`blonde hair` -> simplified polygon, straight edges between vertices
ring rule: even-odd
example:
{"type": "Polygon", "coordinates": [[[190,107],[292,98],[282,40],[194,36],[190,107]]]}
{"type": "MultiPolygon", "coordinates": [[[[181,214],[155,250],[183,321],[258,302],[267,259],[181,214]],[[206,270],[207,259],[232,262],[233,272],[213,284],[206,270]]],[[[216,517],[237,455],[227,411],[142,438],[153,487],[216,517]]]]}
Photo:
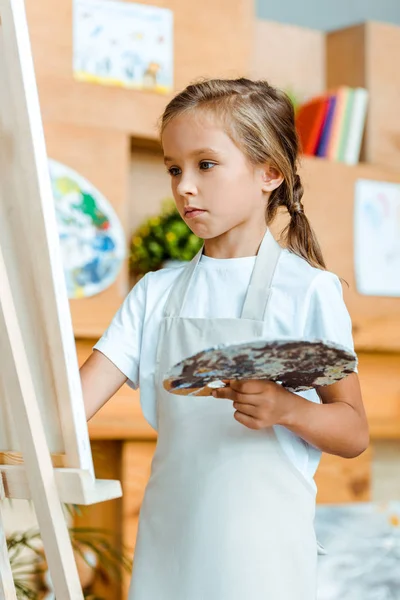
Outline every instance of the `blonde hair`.
{"type": "Polygon", "coordinates": [[[290,215],[290,222],[282,233],[288,249],[305,259],[312,266],[322,269],[326,268],[320,247],[314,232],[305,214],[302,203],[303,187],[297,171],[299,148],[299,142],[295,126],[294,109],[289,97],[282,91],[271,86],[265,81],[254,81],[244,78],[238,79],[218,79],[204,80],[190,85],[170,101],[161,118],[160,129],[162,133],[169,122],[175,117],[189,111],[198,110],[211,111],[221,118],[227,133],[254,165],[269,163],[281,173],[284,179],[281,185],[271,193],[267,203],[265,219],[268,226],[274,219],[280,207],[285,206],[290,215]]]}

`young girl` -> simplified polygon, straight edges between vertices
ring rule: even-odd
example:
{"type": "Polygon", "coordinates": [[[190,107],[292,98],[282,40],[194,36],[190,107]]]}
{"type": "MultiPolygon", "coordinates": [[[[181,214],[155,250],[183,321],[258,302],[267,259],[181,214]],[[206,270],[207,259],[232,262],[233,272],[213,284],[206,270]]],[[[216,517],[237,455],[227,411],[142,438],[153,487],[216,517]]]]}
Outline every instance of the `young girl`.
{"type": "Polygon", "coordinates": [[[194,233],[205,241],[202,251],[187,265],[148,273],[132,290],[80,372],[88,419],[125,383],[140,390],[144,416],[159,433],[150,478],[142,505],[129,600],[313,600],[316,596],[317,546],[314,529],[316,488],[313,479],[322,451],[346,457],[357,457],[368,445],[368,428],[356,372],[336,384],[296,395],[277,384],[266,380],[236,381],[206,397],[182,397],[165,392],[162,383],[165,372],[178,361],[215,344],[241,342],[253,339],[325,339],[353,348],[351,325],[338,276],[326,271],[321,252],[303,209],[301,180],[297,172],[298,146],[292,105],[286,95],[262,81],[238,80],[209,80],[188,87],[171,101],[162,116],[161,141],[178,212],[194,233]],[[290,214],[285,250],[274,240],[268,227],[282,205],[290,214]]]}

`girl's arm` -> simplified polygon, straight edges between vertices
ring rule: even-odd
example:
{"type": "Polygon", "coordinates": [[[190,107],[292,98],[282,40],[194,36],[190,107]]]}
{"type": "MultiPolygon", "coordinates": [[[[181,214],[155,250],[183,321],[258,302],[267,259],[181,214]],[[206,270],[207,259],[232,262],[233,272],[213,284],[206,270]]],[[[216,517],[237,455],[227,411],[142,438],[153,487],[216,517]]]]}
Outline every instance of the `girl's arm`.
{"type": "Polygon", "coordinates": [[[127,380],[127,378],[106,356],[95,349],[80,369],[80,374],[87,421],[116,393],[127,380]]]}
{"type": "Polygon", "coordinates": [[[356,457],[369,446],[369,428],[363,404],[358,376],[354,372],[335,384],[318,388],[317,392],[323,404],[317,404],[287,390],[274,382],[261,380],[231,381],[230,386],[213,391],[214,396],[233,400],[233,406],[236,410],[234,416],[237,421],[252,429],[260,429],[277,425],[282,425],[324,452],[348,458],[356,457]]]}
{"type": "Polygon", "coordinates": [[[317,388],[317,392],[323,404],[313,403],[298,396],[289,399],[287,411],[282,420],[282,424],[311,444],[328,453],[350,458],[357,456],[363,452],[369,445],[369,430],[367,418],[363,404],[359,380],[355,372],[340,381],[331,385],[317,388]]]}

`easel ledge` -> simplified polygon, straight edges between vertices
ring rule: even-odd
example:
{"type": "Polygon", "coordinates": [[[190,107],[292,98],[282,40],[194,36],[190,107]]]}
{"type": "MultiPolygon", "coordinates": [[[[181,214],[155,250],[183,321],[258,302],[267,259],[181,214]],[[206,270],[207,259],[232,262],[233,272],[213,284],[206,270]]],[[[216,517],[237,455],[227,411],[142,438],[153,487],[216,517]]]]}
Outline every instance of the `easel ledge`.
{"type": "MultiPolygon", "coordinates": [[[[60,502],[68,504],[89,505],[117,498],[122,496],[122,490],[120,482],[115,480],[93,480],[91,473],[80,469],[68,468],[55,468],[54,472],[56,485],[60,502]]],[[[20,499],[31,499],[32,495],[29,486],[26,470],[24,466],[6,465],[0,465],[0,471],[4,493],[6,498],[20,499]]]]}

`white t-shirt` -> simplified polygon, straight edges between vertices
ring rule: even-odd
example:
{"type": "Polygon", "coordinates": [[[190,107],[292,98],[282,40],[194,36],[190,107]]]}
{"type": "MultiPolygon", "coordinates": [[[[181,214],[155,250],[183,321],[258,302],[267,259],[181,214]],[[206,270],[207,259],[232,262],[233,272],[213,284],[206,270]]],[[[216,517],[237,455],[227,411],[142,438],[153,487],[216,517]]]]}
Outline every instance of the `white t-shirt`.
{"type": "MultiPolygon", "coordinates": [[[[265,317],[271,339],[320,339],[338,343],[353,350],[352,328],[350,317],[344,302],[341,283],[337,276],[330,272],[311,267],[306,261],[288,250],[282,250],[274,276],[271,295],[265,317]]],[[[165,304],[171,288],[185,265],[147,273],[133,288],[114,317],[109,327],[94,347],[108,357],[128,377],[128,384],[134,389],[140,388],[140,400],[144,416],[151,426],[156,430],[156,400],[154,384],[154,370],[159,330],[165,304]]],[[[181,316],[201,318],[240,318],[243,305],[255,261],[255,256],[229,259],[215,259],[202,255],[191,282],[181,316]]],[[[274,426],[276,435],[288,457],[311,483],[320,459],[321,452],[282,426],[274,426]]],[[[321,402],[315,390],[299,394],[312,402],[321,402]]]]}

